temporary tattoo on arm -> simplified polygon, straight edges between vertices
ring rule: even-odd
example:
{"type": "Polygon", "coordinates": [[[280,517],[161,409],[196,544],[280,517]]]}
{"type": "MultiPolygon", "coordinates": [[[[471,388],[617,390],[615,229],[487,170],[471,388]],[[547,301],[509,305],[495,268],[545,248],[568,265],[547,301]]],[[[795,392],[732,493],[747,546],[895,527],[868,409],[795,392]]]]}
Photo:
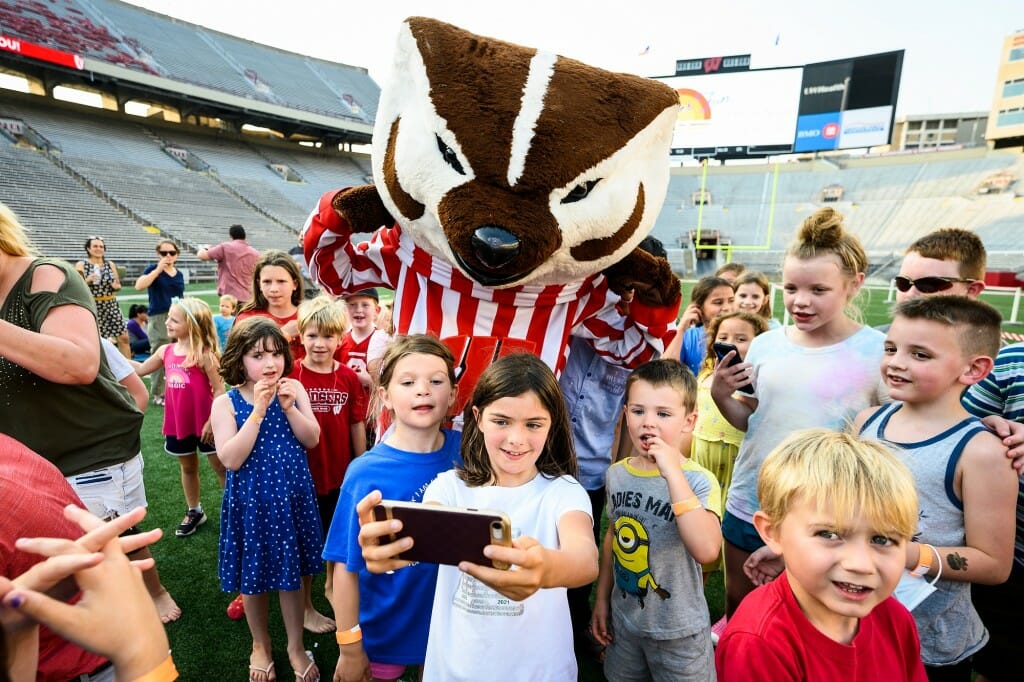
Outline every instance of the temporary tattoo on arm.
{"type": "Polygon", "coordinates": [[[952,570],[961,571],[967,570],[968,566],[968,559],[954,552],[947,555],[947,563],[952,570]]]}

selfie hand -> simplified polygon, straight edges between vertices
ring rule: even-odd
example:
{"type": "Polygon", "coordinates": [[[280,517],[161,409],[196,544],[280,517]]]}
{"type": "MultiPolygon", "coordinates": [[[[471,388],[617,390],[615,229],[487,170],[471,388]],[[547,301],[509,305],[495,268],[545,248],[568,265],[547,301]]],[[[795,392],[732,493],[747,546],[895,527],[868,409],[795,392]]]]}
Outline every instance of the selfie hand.
{"type": "Polygon", "coordinates": [[[536,539],[524,536],[513,540],[513,547],[489,545],[484,550],[484,555],[490,559],[505,562],[514,566],[509,570],[501,570],[468,562],[459,563],[459,569],[471,575],[501,594],[515,601],[522,601],[533,594],[542,587],[547,568],[548,551],[536,539]]]}
{"type": "Polygon", "coordinates": [[[372,573],[384,573],[409,566],[412,562],[393,558],[413,545],[412,538],[404,538],[385,544],[378,544],[402,528],[401,521],[396,520],[374,521],[372,510],[383,499],[379,490],[373,490],[357,503],[356,509],[360,525],[358,539],[367,568],[372,573]]]}

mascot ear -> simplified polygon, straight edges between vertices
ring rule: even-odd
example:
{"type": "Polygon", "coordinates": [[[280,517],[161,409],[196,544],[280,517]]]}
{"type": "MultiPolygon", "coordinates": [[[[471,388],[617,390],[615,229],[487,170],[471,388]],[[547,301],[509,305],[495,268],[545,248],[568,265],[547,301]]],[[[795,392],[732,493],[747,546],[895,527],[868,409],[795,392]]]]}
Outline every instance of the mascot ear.
{"type": "Polygon", "coordinates": [[[677,305],[681,297],[681,285],[666,259],[654,256],[637,248],[620,261],[610,266],[603,271],[610,289],[618,295],[623,296],[632,290],[636,299],[648,306],[657,307],[677,305]]]}
{"type": "Polygon", "coordinates": [[[364,233],[373,232],[382,226],[390,227],[395,223],[382,201],[374,185],[365,185],[345,189],[338,192],[332,200],[332,206],[337,213],[348,222],[353,233],[364,233]]]}

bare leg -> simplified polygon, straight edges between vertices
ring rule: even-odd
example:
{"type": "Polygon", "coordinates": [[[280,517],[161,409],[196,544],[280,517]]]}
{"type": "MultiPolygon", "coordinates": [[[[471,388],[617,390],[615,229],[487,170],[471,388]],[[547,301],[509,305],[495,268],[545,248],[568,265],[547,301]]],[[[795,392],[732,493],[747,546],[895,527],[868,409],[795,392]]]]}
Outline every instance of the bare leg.
{"type": "Polygon", "coordinates": [[[181,481],[187,505],[189,509],[194,509],[198,507],[200,503],[200,482],[198,472],[198,456],[194,453],[178,457],[181,470],[181,481]]]}
{"type": "Polygon", "coordinates": [[[119,335],[114,339],[119,350],[126,358],[131,359],[131,353],[128,335],[126,331],[119,335]]]}
{"type": "Polygon", "coordinates": [[[726,600],[726,617],[731,617],[744,597],[756,588],[743,571],[743,564],[751,554],[726,541],[724,542],[725,564],[726,600]]]}
{"type": "Polygon", "coordinates": [[[250,682],[272,682],[275,677],[254,670],[253,668],[268,669],[273,662],[272,646],[268,627],[269,597],[268,592],[255,595],[243,595],[246,619],[253,641],[252,652],[250,658],[250,682]]]}
{"type": "MultiPolygon", "coordinates": [[[[157,568],[155,565],[150,569],[142,572],[143,581],[156,607],[161,620],[165,624],[177,620],[181,615],[181,610],[160,580],[157,568]]],[[[132,560],[138,560],[151,558],[151,552],[147,546],[129,555],[132,560]]]]}
{"type": "Polygon", "coordinates": [[[208,461],[218,478],[219,483],[222,490],[225,486],[226,478],[226,469],[215,453],[212,454],[208,455],[208,461]]]}
{"type": "Polygon", "coordinates": [[[325,592],[325,596],[329,603],[333,603],[332,599],[333,591],[333,577],[335,562],[327,561],[326,566],[325,592]]]}
{"type": "Polygon", "coordinates": [[[336,624],[334,620],[316,611],[312,603],[311,596],[311,592],[313,576],[304,576],[302,579],[302,587],[304,608],[303,625],[305,629],[317,634],[332,632],[336,629],[336,624]]]}
{"type": "MultiPolygon", "coordinates": [[[[293,591],[279,591],[279,596],[281,611],[288,639],[288,654],[291,665],[297,676],[298,682],[310,682],[319,678],[319,672],[317,667],[306,655],[303,640],[303,629],[304,593],[302,587],[293,591]]],[[[246,610],[248,615],[248,603],[246,603],[246,610]]]]}

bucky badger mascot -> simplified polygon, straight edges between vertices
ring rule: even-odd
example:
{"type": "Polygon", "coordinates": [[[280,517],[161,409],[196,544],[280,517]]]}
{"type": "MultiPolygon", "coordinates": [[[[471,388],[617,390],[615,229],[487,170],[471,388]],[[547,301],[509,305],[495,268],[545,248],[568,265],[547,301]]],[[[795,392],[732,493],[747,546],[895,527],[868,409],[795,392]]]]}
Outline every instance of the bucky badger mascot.
{"type": "Polygon", "coordinates": [[[462,398],[467,400],[480,372],[497,357],[517,350],[535,353],[558,372],[564,364],[569,334],[586,338],[607,361],[632,366],[657,356],[673,332],[680,296],[679,284],[667,263],[634,248],[649,232],[662,205],[668,182],[668,155],[678,97],[668,86],[637,76],[607,72],[564,57],[476,35],[436,20],[416,17],[402,24],[391,79],[380,99],[373,139],[373,185],[325,193],[304,227],[304,251],[312,276],[333,295],[381,285],[396,290],[393,318],[397,334],[429,332],[446,341],[455,354],[462,398]],[[635,290],[628,314],[621,312],[619,295],[635,290]],[[368,241],[352,245],[352,233],[372,233],[368,241]]]}

